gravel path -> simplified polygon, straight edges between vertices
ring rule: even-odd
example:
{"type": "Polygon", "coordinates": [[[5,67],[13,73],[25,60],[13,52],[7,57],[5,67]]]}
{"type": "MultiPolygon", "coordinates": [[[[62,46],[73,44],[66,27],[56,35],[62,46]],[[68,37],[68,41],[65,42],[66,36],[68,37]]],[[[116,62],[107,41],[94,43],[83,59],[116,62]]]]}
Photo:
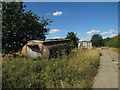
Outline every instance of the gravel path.
{"type": "Polygon", "coordinates": [[[118,55],[115,53],[107,49],[102,49],[104,50],[101,50],[102,55],[100,59],[100,64],[98,73],[96,77],[95,78],[94,85],[93,83],[93,88],[118,88],[118,55]]]}

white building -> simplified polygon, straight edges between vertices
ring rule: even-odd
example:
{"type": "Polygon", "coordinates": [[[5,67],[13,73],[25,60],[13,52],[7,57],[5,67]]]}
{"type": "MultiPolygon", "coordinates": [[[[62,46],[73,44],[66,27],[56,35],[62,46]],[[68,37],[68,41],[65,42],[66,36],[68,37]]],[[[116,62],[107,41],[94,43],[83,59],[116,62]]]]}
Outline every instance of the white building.
{"type": "Polygon", "coordinates": [[[92,42],[90,41],[82,41],[78,43],[78,49],[92,49],[92,42]]]}

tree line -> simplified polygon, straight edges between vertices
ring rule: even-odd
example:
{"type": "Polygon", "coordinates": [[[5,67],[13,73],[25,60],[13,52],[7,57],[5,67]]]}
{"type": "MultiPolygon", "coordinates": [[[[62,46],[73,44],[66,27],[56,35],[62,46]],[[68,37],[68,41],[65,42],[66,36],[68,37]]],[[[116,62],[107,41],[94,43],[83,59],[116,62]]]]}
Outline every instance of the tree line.
{"type": "Polygon", "coordinates": [[[109,47],[120,48],[120,34],[116,35],[118,36],[112,37],[113,38],[108,37],[104,39],[103,39],[101,35],[97,34],[96,34],[92,36],[91,41],[93,45],[93,46],[98,47],[105,46],[109,47]]]}
{"type": "Polygon", "coordinates": [[[112,38],[108,38],[104,39],[104,45],[110,47],[120,48],[120,34],[118,34],[118,35],[112,38]]]}

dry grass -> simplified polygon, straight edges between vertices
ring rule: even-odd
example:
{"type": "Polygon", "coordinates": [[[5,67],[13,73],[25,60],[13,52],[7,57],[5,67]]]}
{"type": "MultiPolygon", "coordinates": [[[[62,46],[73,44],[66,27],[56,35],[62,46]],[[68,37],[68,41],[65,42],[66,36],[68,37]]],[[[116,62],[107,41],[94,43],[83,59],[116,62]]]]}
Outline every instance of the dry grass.
{"type": "Polygon", "coordinates": [[[70,61],[68,66],[71,68],[72,67],[74,67],[75,70],[75,68],[78,69],[78,71],[83,70],[84,70],[89,67],[89,65],[93,63],[97,60],[99,60],[99,55],[100,55],[96,49],[92,49],[94,50],[77,50],[75,55],[73,56],[75,57],[70,58],[73,60],[70,61]]]}
{"type": "Polygon", "coordinates": [[[93,83],[94,78],[97,73],[99,62],[100,57],[99,50],[95,49],[91,50],[80,50],[74,49],[70,55],[68,56],[64,56],[60,58],[48,60],[47,59],[39,61],[34,61],[30,59],[24,58],[14,58],[14,60],[9,60],[11,61],[5,60],[3,62],[3,86],[9,88],[31,88],[53,88],[91,88],[93,83]]]}
{"type": "Polygon", "coordinates": [[[120,48],[114,48],[110,47],[109,49],[114,52],[119,54],[120,56],[120,48]]]}

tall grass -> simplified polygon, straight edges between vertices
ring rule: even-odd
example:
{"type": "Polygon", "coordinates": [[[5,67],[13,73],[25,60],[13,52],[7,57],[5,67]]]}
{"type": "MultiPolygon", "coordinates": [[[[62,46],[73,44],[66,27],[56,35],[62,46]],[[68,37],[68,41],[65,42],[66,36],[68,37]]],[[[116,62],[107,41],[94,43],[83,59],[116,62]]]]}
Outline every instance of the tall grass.
{"type": "Polygon", "coordinates": [[[89,50],[80,50],[74,49],[71,54],[68,56],[65,55],[60,58],[48,60],[48,59],[37,61],[32,60],[28,58],[14,58],[13,60],[7,61],[8,60],[3,61],[3,66],[2,75],[3,80],[2,85],[3,83],[3,88],[91,88],[92,86],[95,75],[96,75],[99,64],[100,55],[97,49],[89,50]]]}
{"type": "Polygon", "coordinates": [[[117,48],[109,47],[110,50],[120,55],[120,48],[117,48]]]}

